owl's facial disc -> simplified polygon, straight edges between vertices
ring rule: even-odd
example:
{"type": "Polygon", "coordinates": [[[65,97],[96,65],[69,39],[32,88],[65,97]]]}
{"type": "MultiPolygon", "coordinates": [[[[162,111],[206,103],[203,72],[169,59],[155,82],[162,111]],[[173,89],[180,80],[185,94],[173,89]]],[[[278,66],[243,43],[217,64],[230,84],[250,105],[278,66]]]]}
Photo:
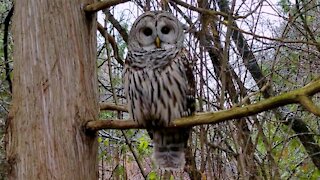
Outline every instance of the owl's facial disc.
{"type": "Polygon", "coordinates": [[[129,45],[129,49],[142,50],[148,51],[158,49],[170,49],[175,47],[179,48],[183,46],[183,41],[184,35],[182,25],[176,17],[171,14],[167,12],[147,12],[136,20],[130,32],[129,41],[130,41],[129,45]]]}

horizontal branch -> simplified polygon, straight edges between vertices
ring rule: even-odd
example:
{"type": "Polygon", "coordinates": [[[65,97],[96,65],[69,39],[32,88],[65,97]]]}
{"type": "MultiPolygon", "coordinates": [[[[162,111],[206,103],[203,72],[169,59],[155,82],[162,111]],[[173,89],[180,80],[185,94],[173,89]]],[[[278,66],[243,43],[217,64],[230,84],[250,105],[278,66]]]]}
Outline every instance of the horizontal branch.
{"type": "MultiPolygon", "coordinates": [[[[185,117],[174,120],[169,127],[187,127],[205,124],[213,124],[229,120],[241,118],[257,114],[271,109],[289,104],[298,103],[306,107],[307,111],[311,108],[310,112],[315,114],[319,116],[318,112],[320,112],[320,110],[313,104],[311,100],[306,100],[306,98],[320,92],[320,77],[316,80],[311,82],[307,85],[301,88],[273,97],[264,100],[256,103],[241,107],[236,107],[226,110],[214,112],[198,113],[193,116],[185,117]]],[[[90,131],[95,131],[103,129],[144,129],[132,120],[98,120],[96,121],[89,121],[86,125],[86,129],[90,131]]]]}
{"type": "Polygon", "coordinates": [[[128,112],[127,107],[126,109],[125,105],[118,105],[111,103],[100,103],[100,110],[110,110],[119,111],[128,112]]]}
{"type": "Polygon", "coordinates": [[[91,121],[87,122],[86,126],[86,130],[91,131],[95,131],[105,129],[143,129],[143,127],[138,125],[137,123],[132,120],[111,120],[107,119],[109,120],[101,120],[91,121]]]}
{"type": "Polygon", "coordinates": [[[84,11],[88,13],[93,13],[110,7],[113,6],[123,3],[130,1],[128,0],[108,0],[106,1],[101,1],[97,2],[87,5],[84,7],[84,11]]]}

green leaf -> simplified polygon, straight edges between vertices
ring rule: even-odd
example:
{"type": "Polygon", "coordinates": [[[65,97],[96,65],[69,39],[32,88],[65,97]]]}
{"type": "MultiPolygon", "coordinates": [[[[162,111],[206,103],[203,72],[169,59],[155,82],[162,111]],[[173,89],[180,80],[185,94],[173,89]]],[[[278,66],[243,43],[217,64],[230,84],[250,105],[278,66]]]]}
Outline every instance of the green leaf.
{"type": "Polygon", "coordinates": [[[105,139],[103,143],[105,145],[103,146],[108,146],[109,144],[109,139],[105,139]]]}
{"type": "Polygon", "coordinates": [[[147,140],[145,136],[143,136],[138,139],[139,140],[139,144],[137,149],[138,149],[140,155],[142,155],[146,153],[148,149],[149,145],[149,141],[147,140]]]}
{"type": "Polygon", "coordinates": [[[98,143],[101,143],[103,141],[102,138],[103,137],[98,137],[97,139],[98,143]]]}
{"type": "Polygon", "coordinates": [[[152,171],[151,171],[148,175],[147,179],[150,180],[158,180],[159,178],[156,172],[152,171]]]}

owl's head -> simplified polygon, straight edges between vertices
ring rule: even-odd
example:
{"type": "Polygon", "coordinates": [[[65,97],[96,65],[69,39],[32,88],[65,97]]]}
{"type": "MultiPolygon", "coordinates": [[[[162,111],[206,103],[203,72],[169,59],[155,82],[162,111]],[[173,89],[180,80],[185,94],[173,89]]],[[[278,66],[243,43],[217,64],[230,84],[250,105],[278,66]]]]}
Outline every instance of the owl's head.
{"type": "Polygon", "coordinates": [[[131,28],[130,33],[128,45],[129,50],[138,51],[144,50],[148,51],[158,49],[182,48],[183,45],[184,35],[182,24],[172,13],[161,11],[154,11],[152,12],[147,12],[138,17],[131,28]]]}

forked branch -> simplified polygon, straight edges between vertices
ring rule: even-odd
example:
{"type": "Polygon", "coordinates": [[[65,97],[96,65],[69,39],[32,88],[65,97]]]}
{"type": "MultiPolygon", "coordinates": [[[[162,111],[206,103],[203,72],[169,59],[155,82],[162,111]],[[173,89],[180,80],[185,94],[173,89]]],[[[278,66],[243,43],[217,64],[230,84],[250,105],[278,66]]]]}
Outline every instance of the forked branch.
{"type": "MultiPolygon", "coordinates": [[[[320,109],[311,101],[310,96],[312,96],[320,91],[320,77],[305,86],[301,88],[288,92],[282,94],[277,96],[266,99],[256,103],[241,107],[236,107],[225,110],[214,112],[199,113],[193,116],[181,118],[177,119],[173,121],[170,127],[180,127],[193,126],[205,124],[213,124],[229,120],[236,119],[253,115],[278,107],[290,104],[298,103],[305,107],[308,111],[320,117],[320,109]]],[[[97,120],[87,122],[86,129],[90,131],[95,131],[103,129],[130,129],[134,128],[139,129],[144,129],[132,120],[97,120]]],[[[119,108],[115,108],[115,106],[110,105],[111,109],[109,110],[121,109],[125,111],[126,109],[122,106],[119,108]]],[[[106,110],[107,108],[103,108],[106,110]]]]}

